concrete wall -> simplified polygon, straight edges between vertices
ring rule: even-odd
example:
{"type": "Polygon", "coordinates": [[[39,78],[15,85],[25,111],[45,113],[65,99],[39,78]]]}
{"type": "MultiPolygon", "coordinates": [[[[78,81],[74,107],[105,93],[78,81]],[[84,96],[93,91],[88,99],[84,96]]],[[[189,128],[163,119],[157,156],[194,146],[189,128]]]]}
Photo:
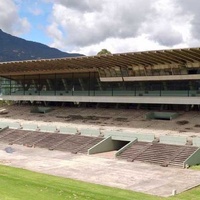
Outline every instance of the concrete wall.
{"type": "Polygon", "coordinates": [[[127,149],[139,140],[136,139],[132,141],[131,141],[126,145],[117,151],[115,155],[117,157],[118,156],[127,149]]]}
{"type": "Polygon", "coordinates": [[[184,167],[186,167],[189,166],[187,167],[195,165],[200,164],[200,148],[198,149],[196,149],[198,150],[194,152],[184,163],[184,167]]]}
{"type": "MultiPolygon", "coordinates": [[[[195,74],[191,75],[187,74],[188,75],[167,75],[151,76],[137,76],[127,77],[123,77],[124,81],[156,81],[173,80],[193,80],[200,79],[200,75],[199,74],[195,74]]],[[[113,82],[122,81],[122,77],[100,77],[100,80],[103,82],[113,82]]]]}
{"type": "Polygon", "coordinates": [[[176,118],[177,116],[178,118],[178,113],[168,112],[151,112],[145,115],[146,119],[162,119],[171,120],[176,118]]]}
{"type": "Polygon", "coordinates": [[[117,150],[123,147],[124,145],[123,146],[124,142],[122,141],[116,141],[111,139],[113,138],[109,137],[105,139],[94,146],[88,150],[88,154],[91,155],[89,154],[101,153],[110,151],[117,150]]]}
{"type": "Polygon", "coordinates": [[[200,79],[200,75],[198,74],[190,75],[186,74],[188,75],[168,75],[152,76],[145,76],[129,77],[124,77],[124,81],[156,81],[171,80],[193,80],[200,79]]]}
{"type": "Polygon", "coordinates": [[[0,100],[23,101],[46,101],[67,102],[86,102],[107,103],[137,103],[158,104],[182,104],[189,105],[187,104],[194,105],[200,105],[200,97],[162,97],[158,96],[154,97],[145,96],[139,97],[141,96],[134,96],[132,97],[128,96],[122,97],[124,96],[115,96],[117,97],[111,96],[40,96],[28,96],[20,95],[18,96],[2,95],[0,100]]]}

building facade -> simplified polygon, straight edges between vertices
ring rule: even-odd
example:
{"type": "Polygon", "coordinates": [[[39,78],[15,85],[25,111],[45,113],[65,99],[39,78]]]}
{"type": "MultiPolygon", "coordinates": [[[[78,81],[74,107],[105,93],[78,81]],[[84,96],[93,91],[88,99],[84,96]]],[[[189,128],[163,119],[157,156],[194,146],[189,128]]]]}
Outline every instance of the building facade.
{"type": "Polygon", "coordinates": [[[7,100],[27,100],[34,101],[38,100],[45,101],[80,102],[95,102],[118,103],[133,103],[186,104],[191,105],[193,104],[200,105],[200,48],[191,48],[187,49],[165,50],[107,55],[72,58],[68,58],[47,60],[40,60],[16,62],[0,63],[1,89],[1,98],[7,100]]]}

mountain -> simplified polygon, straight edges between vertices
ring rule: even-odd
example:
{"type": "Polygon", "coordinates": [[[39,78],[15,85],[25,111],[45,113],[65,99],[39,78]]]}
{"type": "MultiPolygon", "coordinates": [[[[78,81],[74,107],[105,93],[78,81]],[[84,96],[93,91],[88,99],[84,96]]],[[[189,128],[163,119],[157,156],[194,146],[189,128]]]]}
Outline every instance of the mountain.
{"type": "Polygon", "coordinates": [[[55,48],[51,48],[46,45],[39,43],[25,40],[18,37],[13,36],[4,32],[0,29],[0,62],[15,61],[25,60],[46,59],[54,58],[71,57],[82,56],[84,55],[73,53],[69,53],[63,52],[55,48]]]}

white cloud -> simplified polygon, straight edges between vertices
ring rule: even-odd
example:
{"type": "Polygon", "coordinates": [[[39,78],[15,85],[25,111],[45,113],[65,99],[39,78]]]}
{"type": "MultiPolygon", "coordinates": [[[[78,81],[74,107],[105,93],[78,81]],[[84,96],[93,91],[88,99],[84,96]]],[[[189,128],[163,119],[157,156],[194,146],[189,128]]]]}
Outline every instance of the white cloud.
{"type": "Polygon", "coordinates": [[[197,26],[200,20],[200,15],[196,4],[200,5],[196,0],[190,0],[194,3],[192,5],[186,0],[133,0],[100,0],[59,0],[53,3],[53,8],[51,16],[51,22],[47,28],[49,36],[53,39],[52,46],[71,52],[79,52],[88,55],[95,54],[103,48],[106,48],[113,53],[117,52],[138,51],[156,49],[185,47],[198,45],[200,37],[200,26],[197,26]]]}
{"type": "Polygon", "coordinates": [[[143,23],[139,32],[148,34],[149,39],[157,42],[162,45],[172,47],[179,44],[187,42],[190,36],[191,26],[191,16],[190,16],[183,14],[181,8],[174,1],[170,0],[158,0],[153,4],[154,12],[152,12],[149,16],[148,20],[143,23]]]}
{"type": "Polygon", "coordinates": [[[0,3],[0,28],[9,33],[16,35],[18,35],[28,31],[30,28],[30,24],[26,18],[21,18],[18,13],[18,8],[16,5],[14,0],[1,0],[0,3]]]}
{"type": "Polygon", "coordinates": [[[143,34],[134,38],[125,38],[127,39],[119,38],[110,38],[103,41],[98,44],[88,46],[84,47],[80,47],[73,50],[71,51],[73,52],[84,53],[82,54],[89,55],[96,55],[100,50],[105,48],[109,50],[111,53],[128,52],[142,51],[149,50],[165,49],[168,47],[160,45],[156,42],[152,41],[148,39],[147,35],[143,34]]]}
{"type": "MultiPolygon", "coordinates": [[[[52,18],[52,24],[56,24],[55,28],[56,26],[63,34],[62,43],[63,47],[65,45],[70,50],[75,48],[80,47],[80,48],[98,44],[108,39],[117,38],[125,38],[136,37],[139,28],[141,23],[147,19],[145,14],[150,13],[151,9],[151,2],[154,0],[149,0],[148,2],[145,0],[138,1],[134,0],[125,0],[125,2],[120,0],[102,0],[100,4],[98,0],[93,0],[91,5],[88,0],[83,0],[81,4],[78,3],[81,1],[74,0],[63,1],[59,0],[60,3],[55,3],[53,7],[52,18]]],[[[53,44],[57,43],[57,38],[54,38],[53,44]]]]}
{"type": "Polygon", "coordinates": [[[71,9],[78,10],[82,12],[88,12],[101,11],[103,7],[104,3],[108,2],[106,0],[102,0],[100,4],[98,0],[92,0],[94,1],[88,0],[81,0],[83,1],[77,0],[60,0],[56,1],[58,2],[62,5],[71,9]]]}
{"type": "Polygon", "coordinates": [[[47,30],[47,34],[51,37],[54,38],[54,41],[52,45],[50,45],[58,48],[62,48],[63,46],[63,41],[62,43],[63,37],[63,35],[61,29],[60,31],[57,23],[53,23],[49,26],[48,26],[47,30]]]}
{"type": "Polygon", "coordinates": [[[43,21],[48,14],[51,2],[53,8],[49,14],[49,23],[46,27],[46,33],[52,40],[51,46],[70,52],[79,52],[88,55],[95,54],[103,48],[105,48],[114,53],[120,52],[137,51],[157,49],[200,46],[200,14],[199,9],[200,3],[196,0],[119,0],[59,0],[55,1],[51,0],[37,0],[33,2],[30,0],[25,1],[21,0],[0,0],[0,28],[7,32],[16,35],[28,32],[30,28],[30,23],[27,18],[20,17],[20,12],[26,5],[29,16],[31,11],[34,16],[43,15],[43,21]],[[48,5],[48,12],[45,8],[46,2],[48,5]],[[27,7],[28,4],[32,6],[27,7]]]}
{"type": "Polygon", "coordinates": [[[197,0],[176,0],[179,4],[182,10],[183,15],[185,13],[189,16],[191,17],[191,32],[193,40],[192,42],[198,41],[198,45],[200,42],[200,14],[199,10],[200,6],[200,2],[197,0]]]}

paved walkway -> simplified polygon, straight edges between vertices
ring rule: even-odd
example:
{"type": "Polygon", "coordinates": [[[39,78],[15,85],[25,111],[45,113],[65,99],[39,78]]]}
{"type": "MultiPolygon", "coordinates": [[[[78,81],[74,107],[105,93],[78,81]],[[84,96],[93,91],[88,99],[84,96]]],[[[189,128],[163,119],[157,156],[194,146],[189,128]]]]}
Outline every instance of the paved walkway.
{"type": "Polygon", "coordinates": [[[18,167],[38,172],[76,179],[88,182],[121,188],[166,197],[172,195],[172,190],[177,189],[177,194],[200,184],[200,171],[189,170],[187,169],[169,168],[171,167],[166,168],[154,165],[137,162],[132,163],[115,159],[98,157],[96,156],[78,155],[74,155],[70,153],[55,151],[50,151],[45,149],[35,148],[30,148],[17,145],[10,146],[0,143],[0,164],[18,167]],[[15,152],[10,151],[6,152],[4,148],[12,147],[15,152]]]}

